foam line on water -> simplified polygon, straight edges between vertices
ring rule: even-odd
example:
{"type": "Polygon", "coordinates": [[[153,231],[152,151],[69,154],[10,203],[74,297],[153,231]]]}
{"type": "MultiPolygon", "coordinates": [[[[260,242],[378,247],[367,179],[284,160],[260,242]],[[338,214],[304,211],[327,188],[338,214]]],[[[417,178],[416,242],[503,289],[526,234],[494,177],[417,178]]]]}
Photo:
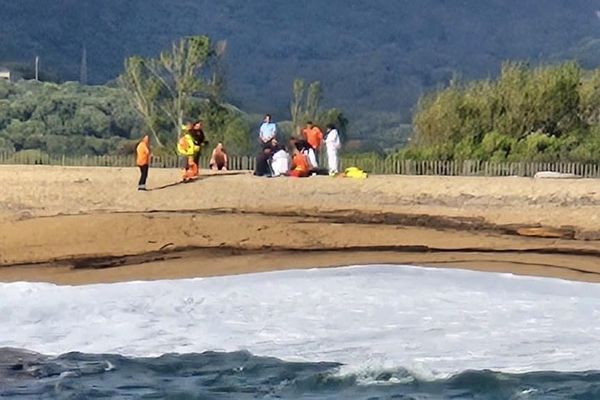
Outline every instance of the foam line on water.
{"type": "Polygon", "coordinates": [[[579,371],[600,369],[600,356],[594,350],[600,331],[600,286],[594,284],[473,271],[378,265],[327,269],[301,270],[198,279],[119,283],[71,287],[39,283],[0,284],[0,346],[24,348],[47,354],[59,354],[71,351],[91,353],[116,353],[131,356],[153,356],[171,352],[186,353],[210,350],[225,351],[247,350],[257,355],[271,356],[291,361],[329,361],[347,364],[347,370],[392,369],[402,366],[426,376],[446,375],[469,369],[490,369],[508,372],[521,372],[541,370],[579,371]]]}

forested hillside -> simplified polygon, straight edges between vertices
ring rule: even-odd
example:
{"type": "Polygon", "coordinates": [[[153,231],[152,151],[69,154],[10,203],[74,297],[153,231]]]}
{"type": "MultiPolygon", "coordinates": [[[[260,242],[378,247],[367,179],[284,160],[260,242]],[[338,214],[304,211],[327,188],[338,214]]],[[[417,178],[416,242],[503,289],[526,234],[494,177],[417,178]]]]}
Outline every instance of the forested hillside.
{"type": "Polygon", "coordinates": [[[121,72],[124,58],[134,54],[153,56],[179,37],[194,34],[207,34],[216,40],[227,39],[228,95],[231,102],[250,112],[270,111],[285,119],[293,78],[319,80],[323,83],[326,104],[346,110],[361,129],[368,130],[371,122],[359,123],[366,112],[391,112],[403,122],[410,122],[411,111],[419,96],[425,91],[446,84],[455,73],[468,79],[496,75],[504,60],[554,61],[565,58],[580,59],[585,67],[596,67],[599,60],[600,21],[597,15],[600,4],[591,0],[468,0],[458,1],[436,0],[317,0],[253,2],[237,0],[55,0],[51,2],[36,0],[2,0],[0,4],[0,63],[15,61],[31,63],[35,55],[40,55],[42,68],[65,80],[80,80],[83,47],[87,53],[87,80],[91,83],[104,83],[113,79],[121,72]]]}

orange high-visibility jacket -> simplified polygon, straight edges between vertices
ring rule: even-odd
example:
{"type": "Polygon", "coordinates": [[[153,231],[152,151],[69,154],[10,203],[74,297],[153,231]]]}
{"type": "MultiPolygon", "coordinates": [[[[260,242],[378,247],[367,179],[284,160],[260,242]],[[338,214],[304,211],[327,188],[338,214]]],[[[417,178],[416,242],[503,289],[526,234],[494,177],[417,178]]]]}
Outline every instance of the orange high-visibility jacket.
{"type": "Polygon", "coordinates": [[[149,138],[146,134],[136,147],[136,153],[137,155],[136,160],[136,165],[141,166],[149,165],[151,156],[150,148],[149,143],[149,138]]]}
{"type": "Polygon", "coordinates": [[[322,143],[323,139],[323,134],[321,130],[316,126],[314,126],[310,129],[304,129],[303,132],[305,136],[308,143],[313,149],[318,150],[322,143]]]}
{"type": "Polygon", "coordinates": [[[294,170],[302,172],[308,172],[310,169],[310,167],[307,159],[306,156],[300,153],[296,153],[293,157],[292,162],[294,166],[294,170]]]}
{"type": "Polygon", "coordinates": [[[177,144],[177,150],[180,155],[187,156],[194,156],[194,154],[200,151],[200,146],[196,145],[192,136],[189,132],[185,134],[179,140],[177,144]]]}

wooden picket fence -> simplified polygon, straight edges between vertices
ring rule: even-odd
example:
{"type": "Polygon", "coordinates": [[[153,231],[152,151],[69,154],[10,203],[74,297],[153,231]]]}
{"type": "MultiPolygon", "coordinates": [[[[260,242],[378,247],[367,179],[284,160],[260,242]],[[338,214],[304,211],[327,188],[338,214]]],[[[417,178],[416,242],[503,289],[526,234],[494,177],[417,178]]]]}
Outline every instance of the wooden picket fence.
{"type": "MultiPolygon", "coordinates": [[[[426,161],[404,160],[343,156],[340,161],[342,170],[347,167],[354,166],[373,174],[420,175],[455,176],[517,176],[530,177],[541,171],[549,171],[566,174],[570,174],[586,178],[600,178],[600,163],[587,164],[564,162],[495,162],[467,160],[463,161],[426,161]]],[[[24,152],[12,153],[0,152],[0,164],[37,165],[81,166],[92,167],[129,167],[134,166],[134,156],[107,155],[101,156],[51,156],[37,152],[24,152]]],[[[229,156],[230,170],[255,170],[255,158],[251,156],[229,156]]],[[[174,156],[153,157],[152,164],[153,168],[179,168],[181,164],[181,157],[174,156]]],[[[207,167],[210,159],[206,156],[202,156],[200,162],[200,166],[207,167]]],[[[320,162],[325,165],[323,154],[320,162]]]]}
{"type": "MultiPolygon", "coordinates": [[[[88,167],[130,167],[135,165],[135,158],[132,156],[120,155],[84,156],[51,156],[46,154],[22,152],[10,153],[6,153],[0,152],[0,165],[5,164],[30,165],[50,165],[65,166],[88,167]]],[[[174,155],[172,156],[152,156],[152,168],[179,168],[182,163],[182,158],[174,155]]],[[[230,169],[239,170],[254,170],[255,166],[255,158],[247,156],[230,156],[229,162],[230,169]]],[[[200,158],[200,166],[208,166],[209,160],[209,156],[204,156],[200,158]]]]}
{"type": "Polygon", "coordinates": [[[342,159],[342,165],[347,166],[357,166],[363,170],[378,174],[419,175],[452,176],[514,176],[533,177],[537,172],[548,171],[588,178],[600,178],[600,163],[595,163],[547,162],[496,162],[469,160],[461,161],[427,161],[380,159],[365,159],[348,157],[342,159]]]}

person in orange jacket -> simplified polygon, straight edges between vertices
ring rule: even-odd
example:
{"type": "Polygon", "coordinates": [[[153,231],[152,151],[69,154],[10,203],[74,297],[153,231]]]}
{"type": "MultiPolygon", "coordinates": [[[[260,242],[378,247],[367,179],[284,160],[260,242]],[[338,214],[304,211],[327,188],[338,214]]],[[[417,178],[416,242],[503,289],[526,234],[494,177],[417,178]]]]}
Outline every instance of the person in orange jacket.
{"type": "Polygon", "coordinates": [[[138,144],[136,148],[136,164],[139,168],[140,172],[140,178],[138,184],[138,191],[146,191],[146,182],[148,175],[149,168],[151,159],[151,153],[148,135],[145,135],[138,144]]]}
{"type": "Polygon", "coordinates": [[[305,127],[302,131],[302,135],[304,139],[313,149],[317,158],[318,160],[320,148],[323,142],[323,134],[321,130],[318,126],[314,125],[312,121],[308,121],[305,127]]]}
{"type": "Polygon", "coordinates": [[[197,155],[200,151],[200,146],[198,145],[190,129],[184,129],[183,134],[179,139],[177,145],[177,153],[185,158],[185,166],[183,172],[183,182],[189,182],[198,177],[199,172],[198,169],[198,165],[195,161],[197,155]]]}
{"type": "Polygon", "coordinates": [[[296,145],[293,149],[292,166],[292,170],[288,172],[288,176],[295,177],[308,177],[310,173],[310,165],[308,160],[306,156],[299,150],[296,145]]]}

